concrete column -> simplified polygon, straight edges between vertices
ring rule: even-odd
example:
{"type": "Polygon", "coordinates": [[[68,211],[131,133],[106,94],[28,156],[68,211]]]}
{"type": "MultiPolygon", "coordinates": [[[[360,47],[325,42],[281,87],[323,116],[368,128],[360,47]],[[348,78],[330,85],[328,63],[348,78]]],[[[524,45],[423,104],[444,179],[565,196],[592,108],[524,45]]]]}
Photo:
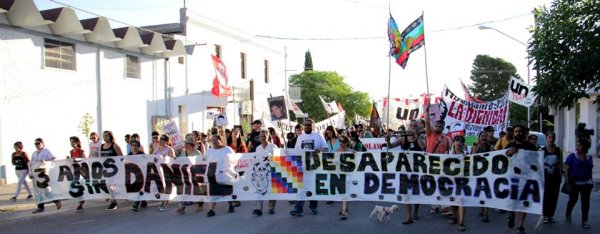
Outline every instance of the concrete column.
{"type": "Polygon", "coordinates": [[[564,113],[564,134],[562,140],[563,138],[563,150],[568,153],[569,152],[574,152],[575,150],[575,141],[576,117],[576,108],[574,107],[569,110],[565,108],[563,109],[564,113]]]}
{"type": "Polygon", "coordinates": [[[565,141],[564,143],[565,133],[565,116],[566,112],[565,109],[558,109],[555,111],[554,118],[554,132],[556,135],[556,145],[562,149],[564,149],[565,141]]]}

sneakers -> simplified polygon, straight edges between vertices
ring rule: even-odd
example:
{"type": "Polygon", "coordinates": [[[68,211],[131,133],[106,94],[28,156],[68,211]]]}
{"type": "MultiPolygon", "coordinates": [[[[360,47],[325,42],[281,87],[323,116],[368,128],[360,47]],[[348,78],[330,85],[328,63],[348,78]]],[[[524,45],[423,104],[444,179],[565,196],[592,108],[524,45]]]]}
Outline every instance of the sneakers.
{"type": "Polygon", "coordinates": [[[16,197],[11,197],[10,200],[14,202],[18,201],[17,200],[16,197]]]}
{"type": "Polygon", "coordinates": [[[430,212],[432,214],[440,213],[439,212],[439,207],[435,207],[431,209],[430,212]]]}
{"type": "Polygon", "coordinates": [[[147,208],[147,202],[145,201],[141,201],[141,203],[140,208],[144,209],[147,208]]]}
{"type": "Polygon", "coordinates": [[[209,210],[208,214],[207,212],[207,217],[212,217],[216,215],[217,214],[213,211],[215,210],[210,209],[212,210],[209,210]]]}
{"type": "Polygon", "coordinates": [[[262,216],[262,211],[258,209],[254,209],[252,213],[253,214],[257,216],[262,216]]]}
{"type": "Polygon", "coordinates": [[[105,209],[109,211],[113,211],[117,210],[117,204],[112,203],[105,209]]]}
{"type": "Polygon", "coordinates": [[[163,212],[168,210],[168,208],[169,207],[160,205],[159,207],[159,211],[163,212]]]}
{"type": "Polygon", "coordinates": [[[32,210],[32,214],[35,214],[44,212],[44,209],[38,209],[40,208],[36,209],[33,211],[32,210]]]}
{"type": "Polygon", "coordinates": [[[29,194],[31,195],[28,195],[26,199],[32,199],[33,197],[33,195],[29,194]]]}
{"type": "Polygon", "coordinates": [[[550,217],[543,217],[543,223],[545,224],[549,224],[550,223],[549,218],[550,217]]]}
{"type": "Polygon", "coordinates": [[[79,213],[83,212],[83,208],[82,205],[78,205],[75,211],[75,213],[79,213]]]}
{"type": "Polygon", "coordinates": [[[296,217],[303,217],[303,212],[301,211],[292,210],[291,212],[290,210],[290,215],[296,217]]]}
{"type": "Polygon", "coordinates": [[[583,222],[582,224],[582,228],[586,229],[590,229],[591,227],[588,222],[583,222]]]}

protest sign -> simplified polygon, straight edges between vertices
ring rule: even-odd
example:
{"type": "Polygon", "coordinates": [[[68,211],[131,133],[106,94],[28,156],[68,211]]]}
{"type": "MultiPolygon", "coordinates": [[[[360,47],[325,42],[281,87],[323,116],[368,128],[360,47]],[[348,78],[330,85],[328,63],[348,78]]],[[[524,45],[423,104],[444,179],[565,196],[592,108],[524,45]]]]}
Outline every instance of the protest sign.
{"type": "Polygon", "coordinates": [[[106,199],[196,201],[275,200],[379,201],[384,202],[449,205],[485,207],[541,214],[544,188],[543,167],[543,152],[518,150],[511,158],[505,155],[506,150],[470,155],[425,154],[421,152],[383,151],[372,151],[357,153],[316,153],[300,150],[276,150],[271,152],[239,154],[230,155],[231,165],[239,175],[226,184],[218,184],[215,177],[217,167],[216,162],[203,161],[201,157],[184,157],[174,158],[151,155],[142,155],[96,158],[89,158],[77,161],[71,159],[33,163],[33,173],[37,203],[66,199],[106,199]]]}
{"type": "Polygon", "coordinates": [[[511,77],[510,82],[509,80],[508,100],[512,102],[524,106],[529,107],[535,102],[536,96],[532,89],[532,87],[519,78],[511,77]]]}
{"type": "Polygon", "coordinates": [[[276,97],[268,98],[268,100],[270,111],[271,121],[275,121],[279,120],[286,119],[288,118],[287,114],[287,110],[285,102],[284,96],[278,96],[276,97]]]}
{"type": "Polygon", "coordinates": [[[495,136],[498,137],[499,132],[504,129],[507,117],[508,104],[508,100],[506,96],[493,101],[481,103],[471,102],[460,98],[452,92],[446,87],[443,92],[440,113],[441,119],[445,121],[445,125],[450,129],[449,135],[464,135],[468,144],[475,142],[479,133],[487,126],[492,126],[495,130],[495,136]]]}
{"type": "Polygon", "coordinates": [[[184,143],[176,122],[172,120],[170,120],[167,124],[163,126],[163,130],[162,128],[163,133],[168,135],[172,143],[174,148],[179,148],[183,147],[184,143]]]}

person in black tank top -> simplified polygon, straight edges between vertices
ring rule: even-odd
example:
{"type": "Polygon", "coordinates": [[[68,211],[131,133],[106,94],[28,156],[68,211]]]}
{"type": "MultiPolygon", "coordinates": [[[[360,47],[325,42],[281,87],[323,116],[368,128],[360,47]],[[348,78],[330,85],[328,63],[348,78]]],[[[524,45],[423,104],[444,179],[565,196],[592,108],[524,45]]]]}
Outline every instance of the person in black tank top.
{"type": "MultiPolygon", "coordinates": [[[[101,147],[100,151],[101,157],[106,157],[121,156],[123,155],[120,147],[115,143],[115,139],[113,134],[112,131],[103,131],[103,138],[105,143],[102,144],[101,147]]],[[[110,204],[108,208],[105,210],[116,210],[117,208],[117,201],[113,199],[110,204]]]]}
{"type": "Polygon", "coordinates": [[[23,143],[18,141],[14,143],[14,147],[15,151],[12,155],[12,163],[15,167],[15,172],[18,178],[17,188],[15,194],[11,199],[12,201],[16,201],[20,193],[22,185],[24,185],[28,194],[27,199],[31,199],[33,196],[30,188],[26,180],[28,173],[28,168],[29,158],[26,152],[23,151],[23,143]]]}

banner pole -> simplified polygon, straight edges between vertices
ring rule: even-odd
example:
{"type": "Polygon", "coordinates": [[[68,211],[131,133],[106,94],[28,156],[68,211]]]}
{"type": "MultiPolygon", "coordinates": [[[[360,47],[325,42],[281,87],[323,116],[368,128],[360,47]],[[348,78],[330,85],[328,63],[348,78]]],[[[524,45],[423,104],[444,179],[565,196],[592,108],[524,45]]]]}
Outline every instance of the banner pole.
{"type": "MultiPolygon", "coordinates": [[[[430,94],[429,88],[428,73],[427,55],[427,51],[426,46],[427,48],[427,43],[423,43],[424,49],[425,68],[426,82],[427,96],[430,100],[429,94],[430,94]]],[[[423,32],[425,32],[424,14],[424,10],[422,13],[423,21],[423,32]]],[[[425,42],[425,39],[424,40],[425,42]]]]}
{"type": "MultiPolygon", "coordinates": [[[[392,65],[391,58],[392,56],[389,50],[388,53],[388,82],[387,99],[386,106],[386,128],[389,128],[390,114],[389,116],[390,110],[390,102],[391,82],[391,63],[392,65]]],[[[388,9],[390,17],[391,17],[391,1],[392,0],[388,1],[388,9]]],[[[386,156],[390,148],[387,144],[386,151],[386,156]]],[[[391,140],[391,133],[387,132],[388,136],[385,138],[389,137],[391,140]]],[[[389,48],[393,48],[392,47],[391,43],[389,48]]],[[[387,143],[389,144],[389,142],[385,142],[387,143]]],[[[375,108],[375,107],[376,106],[372,107],[375,108]]]]}

